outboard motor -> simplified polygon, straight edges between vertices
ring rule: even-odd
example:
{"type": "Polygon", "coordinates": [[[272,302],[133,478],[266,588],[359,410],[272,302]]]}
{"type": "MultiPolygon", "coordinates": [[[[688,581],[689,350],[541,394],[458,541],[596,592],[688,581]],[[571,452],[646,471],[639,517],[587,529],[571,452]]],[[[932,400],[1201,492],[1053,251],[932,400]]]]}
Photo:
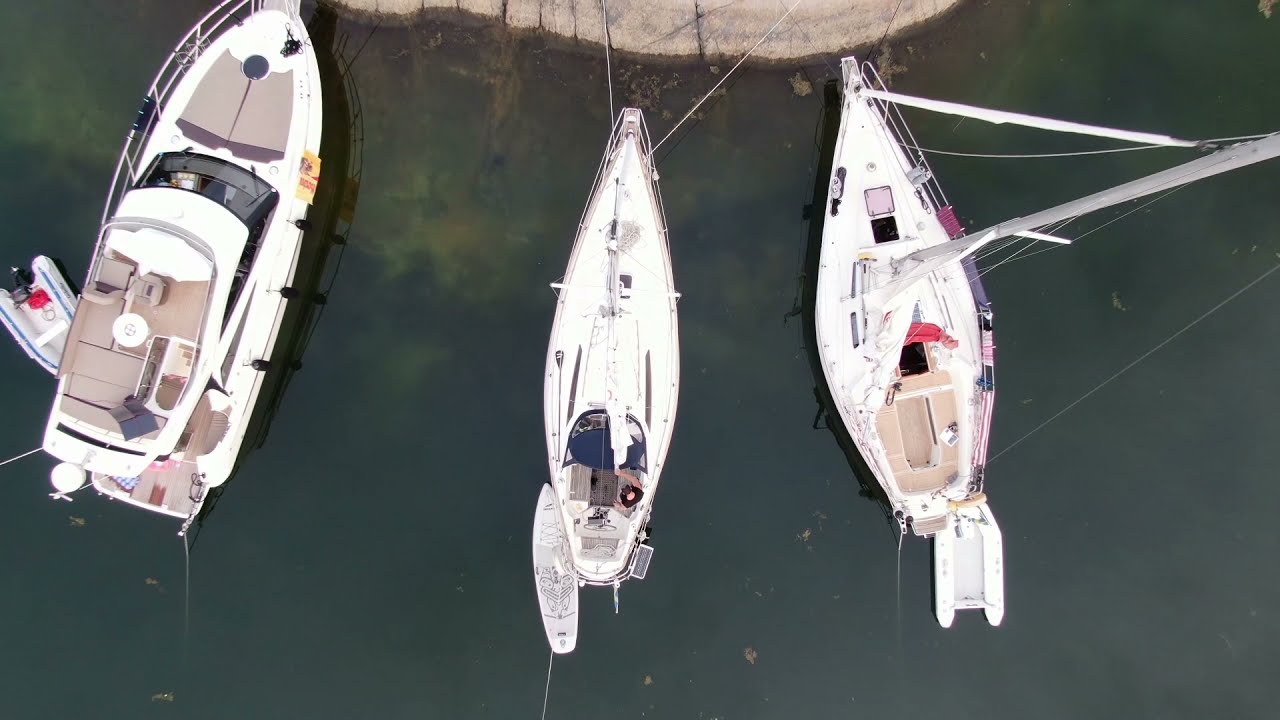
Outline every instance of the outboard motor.
{"type": "Polygon", "coordinates": [[[32,285],[34,278],[29,270],[22,268],[15,267],[11,269],[13,289],[10,294],[11,298],[15,305],[21,305],[29,300],[32,294],[32,285]]]}

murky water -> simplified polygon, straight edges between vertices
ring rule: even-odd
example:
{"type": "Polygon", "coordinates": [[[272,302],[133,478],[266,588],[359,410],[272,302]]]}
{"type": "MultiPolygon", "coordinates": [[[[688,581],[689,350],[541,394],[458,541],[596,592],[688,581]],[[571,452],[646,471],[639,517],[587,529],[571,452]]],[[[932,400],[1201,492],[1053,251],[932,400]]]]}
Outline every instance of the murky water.
{"type": "MultiPolygon", "coordinates": [[[[261,448],[250,454],[202,529],[192,553],[189,633],[184,631],[184,553],[173,523],[87,496],[67,505],[47,500],[47,459],[34,457],[0,469],[5,490],[0,522],[0,718],[131,717],[517,718],[540,714],[547,658],[529,571],[529,525],[542,476],[541,375],[554,295],[611,121],[601,52],[473,27],[429,23],[380,29],[340,22],[363,121],[353,230],[340,266],[331,252],[316,291],[334,285],[261,448]]],[[[967,615],[943,632],[931,616],[928,545],[908,539],[902,550],[899,603],[895,543],[876,505],[863,499],[832,433],[813,430],[814,383],[793,309],[801,274],[822,92],[831,64],[746,71],[658,151],[681,305],[684,380],[676,438],[655,516],[655,559],[647,580],[625,586],[618,618],[607,591],[584,593],[579,651],[554,663],[548,717],[764,718],[893,716],[1004,717],[1265,717],[1273,703],[1265,693],[1280,662],[1273,467],[1276,319],[1280,274],[1253,287],[992,463],[987,484],[1006,539],[1008,615],[998,631],[967,615]],[[798,97],[790,80],[799,71],[815,92],[798,97]]],[[[1251,2],[974,3],[944,25],[890,45],[899,91],[1194,137],[1231,136],[1280,128],[1278,19],[1266,20],[1251,2]]],[[[985,277],[1000,323],[1000,391],[992,453],[999,452],[1276,264],[1280,225],[1271,209],[1280,165],[1201,182],[1064,248],[1002,266],[985,277]]],[[[205,2],[74,3],[3,4],[0,198],[8,263],[45,251],[82,275],[116,154],[146,82],[205,2]]],[[[933,159],[946,191],[970,226],[998,221],[1186,158],[1163,150],[1066,160],[933,159]]],[[[643,105],[655,141],[719,78],[707,67],[614,61],[615,102],[643,105]]],[[[1104,143],[912,113],[914,134],[928,148],[969,152],[1039,152],[1097,148],[1104,143]]],[[[8,403],[1,457],[37,446],[51,392],[50,379],[13,348],[0,354],[8,403]]],[[[1085,232],[1119,215],[1115,212],[1069,226],[1085,232]]]]}

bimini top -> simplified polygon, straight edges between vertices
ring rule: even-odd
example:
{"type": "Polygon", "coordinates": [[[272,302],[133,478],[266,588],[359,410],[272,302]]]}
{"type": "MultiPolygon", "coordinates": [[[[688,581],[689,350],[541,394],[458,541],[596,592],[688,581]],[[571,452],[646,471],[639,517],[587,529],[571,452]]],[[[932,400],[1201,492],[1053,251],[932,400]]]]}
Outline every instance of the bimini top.
{"type": "MultiPolygon", "coordinates": [[[[610,421],[607,412],[601,408],[583,413],[574,424],[568,442],[564,466],[579,464],[598,470],[613,470],[614,451],[611,442],[610,421]]],[[[643,430],[638,420],[633,415],[627,415],[627,430],[631,440],[622,468],[646,472],[646,444],[643,430]]]]}

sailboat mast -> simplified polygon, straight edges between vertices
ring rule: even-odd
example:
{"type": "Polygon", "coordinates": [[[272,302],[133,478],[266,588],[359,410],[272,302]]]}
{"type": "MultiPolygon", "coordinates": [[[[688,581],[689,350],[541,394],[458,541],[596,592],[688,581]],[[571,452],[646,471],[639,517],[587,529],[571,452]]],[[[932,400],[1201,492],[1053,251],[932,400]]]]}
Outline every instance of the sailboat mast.
{"type": "Polygon", "coordinates": [[[1116,205],[1280,156],[1280,132],[1261,139],[1231,146],[1197,159],[1024,217],[1010,219],[991,227],[909,254],[895,263],[894,272],[895,280],[904,281],[913,277],[922,277],[947,263],[962,260],[990,242],[1116,205]]]}

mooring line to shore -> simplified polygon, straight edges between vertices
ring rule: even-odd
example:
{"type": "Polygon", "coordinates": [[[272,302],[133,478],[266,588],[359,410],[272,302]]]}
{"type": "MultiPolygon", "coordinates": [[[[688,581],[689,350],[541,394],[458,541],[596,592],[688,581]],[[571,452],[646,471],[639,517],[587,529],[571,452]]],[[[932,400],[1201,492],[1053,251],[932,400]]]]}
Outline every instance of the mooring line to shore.
{"type": "Polygon", "coordinates": [[[544,697],[544,702],[542,712],[542,720],[545,720],[549,695],[549,689],[551,678],[552,667],[555,655],[554,651],[551,651],[549,659],[544,697]]]}
{"type": "Polygon", "coordinates": [[[650,153],[654,152],[674,134],[684,122],[688,120],[706,100],[710,98],[720,87],[773,33],[804,0],[797,0],[774,24],[756,44],[716,83],[714,87],[697,102],[670,130],[660,141],[652,146],[650,153]]]}
{"type": "Polygon", "coordinates": [[[42,447],[38,447],[34,449],[11,458],[0,463],[0,467],[24,458],[41,451],[42,447]]]}
{"type": "Polygon", "coordinates": [[[612,89],[611,60],[610,55],[611,43],[608,25],[607,8],[607,0],[601,0],[602,14],[602,20],[606,60],[606,83],[608,90],[610,123],[614,123],[614,103],[612,89]]]}

